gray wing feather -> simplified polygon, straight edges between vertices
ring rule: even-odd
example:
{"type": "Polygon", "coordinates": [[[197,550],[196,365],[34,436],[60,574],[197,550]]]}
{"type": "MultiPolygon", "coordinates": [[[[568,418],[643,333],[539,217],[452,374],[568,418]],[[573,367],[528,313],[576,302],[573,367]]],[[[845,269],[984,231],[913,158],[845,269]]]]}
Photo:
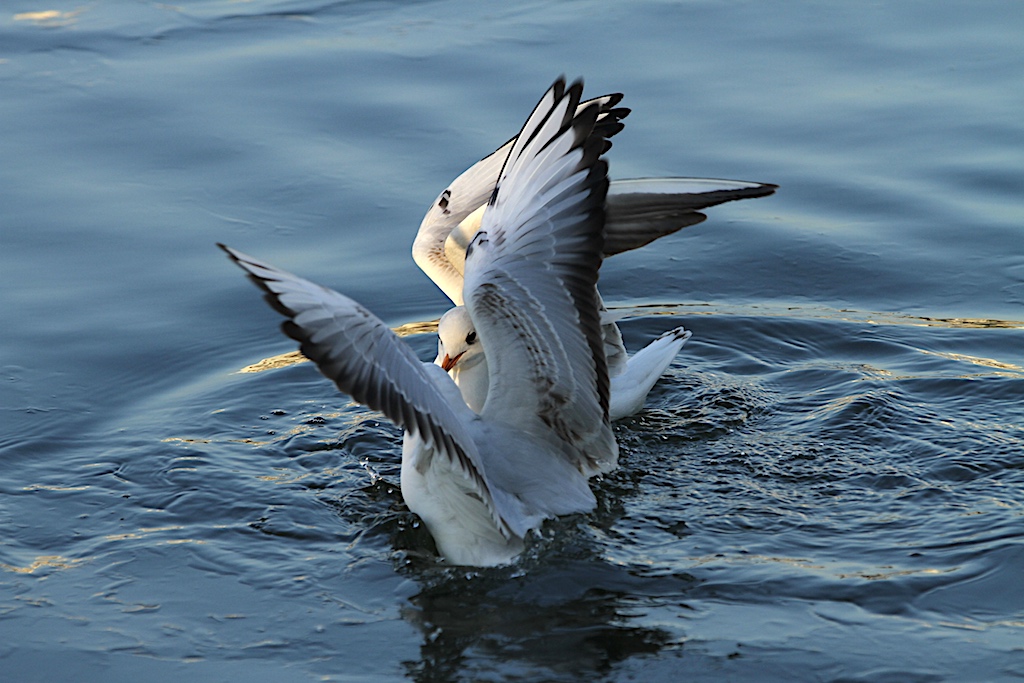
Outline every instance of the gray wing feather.
{"type": "Polygon", "coordinates": [[[599,158],[606,141],[595,129],[597,106],[576,113],[581,83],[567,88],[561,79],[546,93],[517,138],[497,184],[479,233],[467,252],[465,302],[488,356],[490,387],[483,414],[501,420],[519,420],[528,431],[541,424],[561,440],[565,452],[588,474],[613,467],[618,453],[607,421],[609,388],[597,303],[596,282],[601,260],[605,194],[607,190],[607,165],[599,158]]]}
{"type": "Polygon", "coordinates": [[[474,485],[487,505],[503,533],[509,533],[508,526],[495,511],[493,495],[480,467],[480,455],[472,436],[428,373],[429,369],[380,319],[350,298],[281,270],[223,245],[219,245],[264,293],[266,301],[288,319],[281,325],[285,334],[299,342],[302,353],[316,364],[319,370],[356,401],[381,412],[398,425],[433,446],[434,452],[450,459],[474,485]]]}
{"type": "Polygon", "coordinates": [[[700,210],[730,201],[768,196],[774,193],[778,186],[772,184],[725,180],[693,178],[659,178],[655,179],[631,179],[611,182],[607,196],[605,245],[604,252],[605,257],[641,247],[659,238],[703,221],[707,218],[700,210]]]}

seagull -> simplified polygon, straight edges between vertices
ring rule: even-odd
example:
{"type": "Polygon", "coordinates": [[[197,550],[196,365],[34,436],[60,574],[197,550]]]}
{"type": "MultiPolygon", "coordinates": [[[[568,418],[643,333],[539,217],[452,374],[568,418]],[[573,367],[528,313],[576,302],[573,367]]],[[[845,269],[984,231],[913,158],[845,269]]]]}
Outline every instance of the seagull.
{"type": "MultiPolygon", "coordinates": [[[[482,412],[488,393],[489,366],[472,319],[464,306],[456,306],[442,315],[438,323],[438,352],[434,362],[448,372],[460,390],[467,405],[475,412],[482,412]]],[[[610,377],[611,392],[609,412],[611,421],[622,419],[641,410],[651,389],[691,335],[691,331],[678,327],[663,334],[628,359],[625,369],[610,377]]],[[[608,346],[607,329],[609,325],[617,332],[614,322],[602,325],[606,353],[608,346]]],[[[622,337],[616,336],[620,343],[622,337]]]]}
{"type": "MultiPolygon", "coordinates": [[[[470,317],[458,307],[463,304],[464,268],[467,246],[481,227],[498,175],[517,140],[516,136],[461,174],[436,199],[422,221],[412,248],[414,261],[457,306],[439,319],[439,345],[436,363],[448,370],[471,408],[478,413],[487,394],[488,366],[470,317]]],[[[630,250],[707,219],[699,210],[730,201],[771,195],[777,188],[775,184],[699,178],[639,178],[611,182],[606,196],[604,257],[630,250]]],[[[641,411],[648,393],[692,334],[680,326],[661,335],[632,357],[628,356],[615,318],[599,298],[604,343],[611,381],[610,415],[613,422],[641,411]]],[[[622,130],[630,109],[618,106],[624,96],[617,92],[580,103],[579,108],[598,107],[597,127],[607,139],[622,130]]]]}
{"type": "Polygon", "coordinates": [[[587,480],[617,466],[618,448],[608,418],[610,385],[603,346],[596,284],[603,251],[607,166],[603,158],[608,130],[597,124],[599,105],[579,106],[583,82],[566,83],[559,77],[535,107],[504,161],[477,232],[466,249],[463,311],[473,323],[477,344],[488,351],[488,392],[481,413],[470,410],[450,376],[434,363],[424,363],[378,318],[354,300],[219,244],[264,292],[269,305],[287,318],[281,327],[328,378],[353,399],[381,412],[404,430],[400,488],[407,506],[423,520],[444,560],[455,565],[488,566],[510,563],[524,550],[526,537],[549,517],[591,511],[597,503],[587,480]]]}
{"type": "MultiPolygon", "coordinates": [[[[707,217],[701,210],[735,200],[770,196],[779,187],[775,184],[721,179],[672,178],[641,178],[610,181],[605,210],[606,216],[604,257],[610,256],[641,247],[659,238],[704,221],[707,217]]],[[[463,302],[463,264],[467,245],[477,231],[500,172],[517,138],[513,138],[462,173],[440,193],[423,218],[412,247],[413,258],[422,271],[458,306],[463,302]]],[[[630,109],[617,106],[624,98],[620,92],[588,100],[578,107],[599,106],[598,126],[607,139],[624,129],[623,121],[630,113],[630,109]]]]}

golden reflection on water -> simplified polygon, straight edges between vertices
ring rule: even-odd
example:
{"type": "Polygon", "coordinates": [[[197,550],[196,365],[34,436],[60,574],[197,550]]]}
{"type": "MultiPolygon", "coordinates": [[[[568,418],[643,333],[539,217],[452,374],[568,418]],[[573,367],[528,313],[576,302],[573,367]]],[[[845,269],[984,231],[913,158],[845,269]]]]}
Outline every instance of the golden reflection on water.
{"type": "Polygon", "coordinates": [[[335,478],[341,478],[345,473],[339,468],[326,468],[322,470],[299,472],[281,469],[278,474],[261,475],[256,477],[258,480],[272,483],[289,485],[299,483],[308,479],[318,479],[322,477],[335,478]]]}
{"type": "MultiPolygon", "coordinates": [[[[260,440],[249,438],[218,439],[183,437],[167,437],[160,441],[164,443],[174,443],[186,445],[220,443],[237,443],[260,447],[270,445],[276,442],[287,440],[299,434],[320,429],[322,425],[305,423],[293,425],[289,430],[273,433],[271,438],[260,440]]],[[[339,418],[343,413],[335,412],[322,412],[316,414],[315,417],[320,417],[325,420],[339,418]]],[[[304,362],[304,358],[296,362],[304,362]]],[[[178,469],[189,469],[179,467],[178,469]]]]}
{"type": "Polygon", "coordinates": [[[80,491],[90,489],[89,485],[73,486],[43,485],[44,484],[30,484],[21,489],[25,491],[36,491],[40,490],[65,492],[70,491],[80,491]]]}
{"type": "Polygon", "coordinates": [[[986,367],[1017,372],[1024,372],[1024,367],[991,359],[963,354],[921,350],[922,353],[956,361],[965,362],[986,367]]]}
{"type": "Polygon", "coordinates": [[[863,569],[850,572],[839,572],[834,575],[839,579],[862,579],[872,581],[884,580],[921,575],[939,575],[952,573],[959,570],[959,566],[941,569],[932,568],[902,569],[897,569],[891,566],[881,566],[872,571],[867,569],[863,569]]]}
{"type": "Polygon", "coordinates": [[[39,26],[48,28],[65,27],[74,24],[77,20],[77,16],[83,12],[85,8],[66,12],[55,10],[41,10],[17,13],[13,15],[13,20],[34,23],[39,26]]]}
{"type": "MultiPolygon", "coordinates": [[[[143,527],[134,532],[127,532],[123,533],[106,535],[104,538],[109,541],[115,541],[134,540],[146,538],[152,535],[166,532],[183,531],[187,529],[183,526],[179,525],[171,525],[160,527],[143,527]]],[[[154,545],[205,544],[206,540],[187,538],[170,538],[156,541],[155,540],[154,545]]]]}
{"type": "MultiPolygon", "coordinates": [[[[665,315],[688,315],[754,317],[785,317],[801,319],[836,320],[877,325],[902,325],[953,328],[969,328],[1024,329],[1024,321],[1003,320],[982,318],[942,318],[890,313],[871,312],[810,306],[798,306],[759,304],[723,307],[708,303],[672,304],[608,305],[609,310],[618,312],[617,321],[634,317],[665,315]]],[[[254,373],[286,367],[309,361],[298,350],[266,358],[240,369],[239,373],[254,373]]],[[[1016,372],[1024,372],[1024,367],[985,358],[959,354],[923,351],[928,354],[988,367],[1016,372]]],[[[438,320],[410,322],[391,329],[398,337],[406,337],[421,334],[436,333],[438,320]]]]}
{"type": "MultiPolygon", "coordinates": [[[[883,313],[810,306],[779,306],[759,304],[726,308],[722,308],[709,304],[645,304],[628,307],[609,306],[610,310],[627,310],[623,318],[648,315],[728,315],[740,317],[784,317],[798,319],[832,320],[877,325],[933,327],[955,329],[1024,329],[1024,321],[1004,320],[984,318],[943,318],[911,315],[896,313],[883,313]]],[[[999,373],[985,373],[1015,377],[1015,373],[1024,373],[1024,366],[983,357],[918,349],[921,353],[1003,371],[999,373]]],[[[874,370],[879,373],[891,374],[883,370],[874,370]]]]}
{"type": "Polygon", "coordinates": [[[300,363],[306,362],[309,360],[298,351],[295,351],[263,359],[238,371],[241,373],[254,373],[286,367],[300,363]]]}
{"type": "Polygon", "coordinates": [[[722,563],[759,565],[757,564],[778,564],[785,565],[801,570],[824,573],[839,580],[860,580],[875,581],[922,575],[940,575],[954,573],[962,568],[956,567],[936,568],[932,567],[910,568],[900,568],[890,565],[883,565],[874,567],[852,568],[817,563],[807,558],[756,554],[732,555],[722,555],[717,553],[712,555],[690,557],[691,566],[714,565],[722,563]]]}
{"type": "MultiPolygon", "coordinates": [[[[240,373],[250,373],[261,372],[290,366],[309,361],[298,350],[266,358],[239,370],[240,373]]],[[[437,329],[438,319],[428,321],[410,322],[391,329],[399,338],[421,334],[434,333],[437,329]]]]}
{"type": "Polygon", "coordinates": [[[625,311],[625,317],[656,315],[723,315],[743,317],[784,317],[804,319],[839,320],[845,322],[858,322],[879,325],[906,325],[922,327],[1024,329],[1024,321],[983,318],[969,318],[917,316],[895,312],[858,311],[854,309],[840,309],[818,306],[775,304],[769,303],[723,306],[711,303],[651,303],[619,306],[609,305],[610,310],[625,311]]]}
{"type": "Polygon", "coordinates": [[[74,559],[68,558],[58,555],[46,555],[39,556],[29,565],[22,567],[0,563],[0,569],[17,573],[31,574],[42,568],[67,569],[74,567],[84,561],[83,559],[74,559]]]}

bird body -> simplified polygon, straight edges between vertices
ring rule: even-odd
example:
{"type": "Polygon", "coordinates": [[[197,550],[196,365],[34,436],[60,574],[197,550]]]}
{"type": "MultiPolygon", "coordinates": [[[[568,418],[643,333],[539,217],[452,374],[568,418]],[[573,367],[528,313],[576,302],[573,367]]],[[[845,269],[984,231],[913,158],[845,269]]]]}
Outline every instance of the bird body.
{"type": "Polygon", "coordinates": [[[588,479],[617,467],[618,447],[609,421],[639,410],[655,381],[691,334],[680,327],[663,335],[628,360],[618,329],[596,290],[602,259],[705,219],[700,209],[725,201],[772,194],[775,185],[696,179],[642,179],[610,184],[604,155],[629,110],[617,106],[622,95],[608,95],[581,103],[582,84],[557,79],[540,100],[517,136],[459,176],[437,199],[424,218],[413,249],[417,263],[458,306],[441,318],[436,363],[424,363],[378,318],[356,301],[220,244],[229,256],[264,293],[267,303],[286,318],[281,327],[320,371],[353,399],[379,411],[404,430],[400,487],[407,506],[423,520],[445,562],[486,567],[511,562],[523,551],[530,532],[552,517],[590,511],[597,504],[588,479]]]}
{"type": "Polygon", "coordinates": [[[578,106],[583,84],[558,79],[531,114],[504,161],[478,232],[466,248],[464,302],[481,348],[488,351],[488,389],[481,412],[471,410],[445,369],[422,361],[378,318],[354,300],[222,245],[229,256],[262,289],[269,304],[287,318],[281,327],[328,378],[355,400],[382,412],[404,430],[401,492],[410,509],[421,517],[446,562],[481,566],[509,563],[522,551],[529,533],[550,517],[592,510],[596,502],[587,479],[617,466],[618,451],[608,415],[610,386],[602,342],[596,284],[602,257],[607,165],[600,157],[606,148],[607,127],[598,125],[598,105],[578,106]]]}
{"type": "MultiPolygon", "coordinates": [[[[644,178],[610,181],[605,195],[602,258],[637,248],[706,219],[701,210],[729,201],[766,196],[774,193],[776,185],[743,181],[696,178],[644,178]]],[[[412,251],[415,262],[458,307],[464,305],[465,264],[469,245],[485,224],[487,213],[493,210],[490,201],[499,173],[517,145],[518,135],[462,173],[439,195],[422,220],[412,251]]],[[[691,335],[682,327],[668,331],[632,358],[628,354],[617,326],[597,293],[599,310],[603,316],[602,339],[612,387],[610,401],[612,421],[631,415],[643,408],[645,397],[691,335]]],[[[455,361],[458,351],[445,348],[456,332],[446,335],[444,316],[439,324],[439,364],[446,354],[452,362],[446,366],[470,408],[481,411],[488,387],[488,364],[483,354],[472,354],[455,361]]],[[[630,110],[620,106],[622,94],[610,94],[579,104],[578,112],[589,105],[597,111],[596,127],[604,137],[607,151],[610,137],[621,131],[630,110]]]]}

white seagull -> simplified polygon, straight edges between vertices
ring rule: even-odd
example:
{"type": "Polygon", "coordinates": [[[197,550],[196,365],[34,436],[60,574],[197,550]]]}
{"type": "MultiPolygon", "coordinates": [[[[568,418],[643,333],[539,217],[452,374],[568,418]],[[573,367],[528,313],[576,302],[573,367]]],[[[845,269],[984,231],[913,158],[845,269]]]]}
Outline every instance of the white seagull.
{"type": "MultiPolygon", "coordinates": [[[[641,247],[656,239],[707,219],[703,209],[733,200],[768,196],[778,188],[774,184],[698,178],[647,178],[611,181],[606,198],[604,257],[641,247]]],[[[481,227],[498,175],[518,138],[514,138],[461,174],[438,196],[421,223],[412,251],[415,262],[457,306],[463,305],[463,273],[467,246],[481,227]]],[[[668,331],[629,358],[615,320],[599,299],[606,355],[611,379],[610,417],[613,421],[637,413],[642,407],[648,393],[691,335],[682,327],[668,331]]],[[[436,362],[450,372],[468,405],[479,413],[487,393],[488,370],[486,357],[478,344],[471,317],[458,307],[445,314],[439,323],[439,347],[436,362]]],[[[624,96],[616,92],[579,104],[580,108],[597,105],[599,113],[597,127],[606,139],[623,129],[622,121],[631,111],[618,105],[624,96]]]]}
{"type": "Polygon", "coordinates": [[[596,124],[598,106],[578,107],[583,84],[558,81],[546,93],[524,125],[500,173],[479,230],[465,251],[464,312],[474,324],[478,344],[488,351],[488,393],[480,415],[469,409],[451,378],[435,364],[420,362],[383,322],[353,300],[220,245],[262,290],[271,306],[288,318],[281,326],[320,370],[355,400],[381,412],[405,430],[400,487],[407,505],[424,521],[445,561],[461,565],[485,566],[509,563],[523,550],[525,537],[548,517],[592,510],[596,503],[587,478],[617,466],[618,449],[608,420],[609,382],[602,342],[596,284],[602,257],[605,196],[608,187],[604,129],[596,124]]]}

